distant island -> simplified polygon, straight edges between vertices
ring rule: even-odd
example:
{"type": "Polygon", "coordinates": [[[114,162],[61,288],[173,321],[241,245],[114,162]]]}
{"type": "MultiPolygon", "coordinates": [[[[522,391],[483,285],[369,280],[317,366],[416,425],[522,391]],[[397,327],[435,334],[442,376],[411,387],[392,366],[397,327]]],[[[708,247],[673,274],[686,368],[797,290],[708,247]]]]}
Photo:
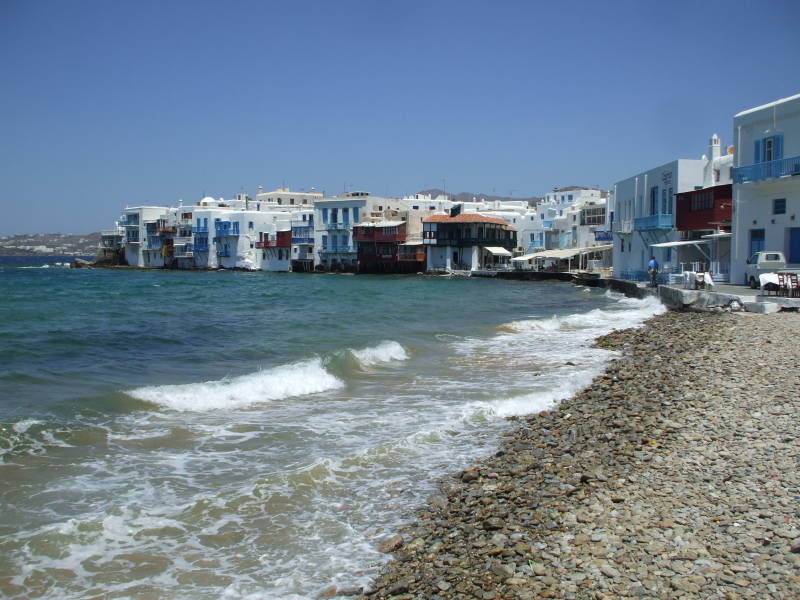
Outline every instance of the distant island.
{"type": "Polygon", "coordinates": [[[95,255],[100,237],[100,232],[84,234],[46,233],[22,234],[0,237],[0,256],[76,256],[95,255]]]}

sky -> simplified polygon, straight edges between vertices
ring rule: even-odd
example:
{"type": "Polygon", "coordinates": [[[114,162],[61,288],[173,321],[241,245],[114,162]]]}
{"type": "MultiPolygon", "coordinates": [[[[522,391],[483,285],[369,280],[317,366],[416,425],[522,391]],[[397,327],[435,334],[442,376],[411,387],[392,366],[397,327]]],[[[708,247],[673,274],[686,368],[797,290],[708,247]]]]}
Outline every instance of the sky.
{"type": "Polygon", "coordinates": [[[348,189],[368,190],[377,195],[402,195],[430,188],[528,197],[567,185],[610,187],[619,180],[677,158],[700,158],[714,132],[730,145],[734,113],[800,92],[798,71],[800,4],[797,0],[538,2],[448,0],[297,1],[0,0],[0,235],[39,232],[83,233],[110,228],[124,206],[191,204],[206,195],[230,197],[243,190],[313,187],[332,196],[348,189]]]}

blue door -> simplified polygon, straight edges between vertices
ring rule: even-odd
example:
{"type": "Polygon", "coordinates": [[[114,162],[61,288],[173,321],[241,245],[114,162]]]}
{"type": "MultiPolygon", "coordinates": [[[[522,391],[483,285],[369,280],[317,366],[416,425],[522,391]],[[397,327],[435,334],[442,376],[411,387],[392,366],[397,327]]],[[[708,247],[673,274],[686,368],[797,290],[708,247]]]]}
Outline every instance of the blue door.
{"type": "Polygon", "coordinates": [[[765,250],[765,229],[750,229],[750,251],[748,256],[751,256],[757,252],[765,250]]]}
{"type": "Polygon", "coordinates": [[[800,263],[800,227],[790,228],[789,243],[789,250],[787,260],[790,263],[800,263]]]}

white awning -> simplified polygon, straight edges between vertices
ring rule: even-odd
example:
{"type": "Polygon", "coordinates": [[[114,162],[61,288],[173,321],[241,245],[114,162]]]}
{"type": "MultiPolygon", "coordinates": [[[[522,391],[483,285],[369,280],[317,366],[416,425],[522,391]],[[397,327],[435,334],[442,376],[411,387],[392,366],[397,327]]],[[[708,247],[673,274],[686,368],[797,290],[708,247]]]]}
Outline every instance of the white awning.
{"type": "Polygon", "coordinates": [[[729,232],[719,232],[721,233],[717,233],[700,236],[704,239],[721,239],[730,238],[733,234],[729,232]]]}
{"type": "Polygon", "coordinates": [[[494,255],[505,256],[511,256],[511,252],[501,247],[484,247],[484,249],[494,255]]]}
{"type": "Polygon", "coordinates": [[[403,246],[418,246],[423,245],[423,241],[419,240],[412,240],[398,245],[403,246]]]}
{"type": "Polygon", "coordinates": [[[704,240],[700,239],[701,240],[692,240],[680,241],[666,242],[653,244],[649,245],[654,248],[666,248],[677,247],[681,246],[694,245],[707,244],[708,242],[704,240]]]}
{"type": "Polygon", "coordinates": [[[530,260],[534,258],[537,258],[538,254],[536,253],[532,253],[534,254],[527,254],[512,258],[512,262],[515,261],[525,261],[530,260]]]}
{"type": "Polygon", "coordinates": [[[555,249],[551,250],[546,250],[542,252],[536,254],[536,258],[558,259],[567,259],[575,256],[581,253],[581,249],[555,249]]]}
{"type": "Polygon", "coordinates": [[[594,252],[599,252],[612,250],[614,245],[608,244],[606,245],[601,245],[590,247],[580,249],[581,253],[584,254],[594,252]]]}

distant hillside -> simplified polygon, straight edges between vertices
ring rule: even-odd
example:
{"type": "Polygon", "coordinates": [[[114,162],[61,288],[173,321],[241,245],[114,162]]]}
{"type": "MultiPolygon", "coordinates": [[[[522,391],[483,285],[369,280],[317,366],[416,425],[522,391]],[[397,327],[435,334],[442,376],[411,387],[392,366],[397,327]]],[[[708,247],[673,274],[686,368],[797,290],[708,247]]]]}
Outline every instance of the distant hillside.
{"type": "Polygon", "coordinates": [[[30,255],[95,255],[100,237],[100,232],[79,235],[55,233],[25,234],[10,236],[0,237],[0,255],[15,255],[19,256],[30,255]]]}
{"type": "MultiPolygon", "coordinates": [[[[477,200],[496,201],[526,201],[529,205],[534,206],[543,200],[539,197],[521,197],[503,196],[480,193],[463,192],[456,194],[447,194],[454,202],[468,202],[477,200]]],[[[428,194],[434,197],[438,195],[443,195],[446,193],[442,190],[437,188],[422,190],[419,194],[428,194]]]]}

